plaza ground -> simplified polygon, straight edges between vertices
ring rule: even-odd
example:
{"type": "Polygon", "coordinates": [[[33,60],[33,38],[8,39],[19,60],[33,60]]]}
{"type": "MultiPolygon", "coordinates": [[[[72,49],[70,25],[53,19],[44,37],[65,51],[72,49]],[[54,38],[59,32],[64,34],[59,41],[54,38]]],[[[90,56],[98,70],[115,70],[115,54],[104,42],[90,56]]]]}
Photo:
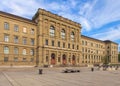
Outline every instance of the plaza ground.
{"type": "Polygon", "coordinates": [[[66,69],[65,67],[59,68],[42,68],[43,70],[43,74],[39,74],[39,71],[37,71],[41,68],[36,68],[30,67],[32,68],[0,68],[0,86],[120,86],[120,70],[103,71],[97,70],[97,68],[93,71],[95,72],[91,72],[91,69],[86,67],[76,67],[76,69],[80,69],[81,71],[82,72],[74,73],[62,73],[62,70],[66,69]]]}

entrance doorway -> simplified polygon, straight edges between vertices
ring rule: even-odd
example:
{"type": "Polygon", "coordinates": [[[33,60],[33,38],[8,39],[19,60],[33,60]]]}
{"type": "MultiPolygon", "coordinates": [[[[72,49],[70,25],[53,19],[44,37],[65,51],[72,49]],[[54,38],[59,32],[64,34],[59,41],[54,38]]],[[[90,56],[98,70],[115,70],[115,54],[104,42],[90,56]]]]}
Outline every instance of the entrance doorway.
{"type": "Polygon", "coordinates": [[[53,52],[51,55],[51,64],[54,65],[55,65],[55,54],[53,52]]]}
{"type": "Polygon", "coordinates": [[[74,54],[72,57],[72,64],[75,65],[76,61],[75,62],[76,59],[74,54]]]}
{"type": "Polygon", "coordinates": [[[66,59],[66,55],[64,54],[63,53],[62,60],[63,65],[65,65],[67,63],[66,59]]]}

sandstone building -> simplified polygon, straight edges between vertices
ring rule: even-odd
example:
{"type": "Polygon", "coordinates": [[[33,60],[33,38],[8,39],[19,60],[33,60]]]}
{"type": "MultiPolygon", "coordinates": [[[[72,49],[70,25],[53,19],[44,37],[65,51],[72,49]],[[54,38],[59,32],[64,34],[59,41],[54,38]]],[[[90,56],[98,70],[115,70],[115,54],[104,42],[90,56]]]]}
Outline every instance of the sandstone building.
{"type": "Polygon", "coordinates": [[[33,16],[32,20],[24,18],[11,14],[0,11],[0,26],[1,30],[0,35],[0,65],[27,65],[34,66],[53,65],[57,66],[68,65],[81,65],[94,64],[98,64],[103,63],[103,58],[107,57],[109,62],[112,63],[117,63],[118,61],[118,44],[109,40],[103,41],[85,36],[81,34],[81,30],[82,28],[80,24],[52,13],[43,9],[38,9],[37,13],[33,16]]]}

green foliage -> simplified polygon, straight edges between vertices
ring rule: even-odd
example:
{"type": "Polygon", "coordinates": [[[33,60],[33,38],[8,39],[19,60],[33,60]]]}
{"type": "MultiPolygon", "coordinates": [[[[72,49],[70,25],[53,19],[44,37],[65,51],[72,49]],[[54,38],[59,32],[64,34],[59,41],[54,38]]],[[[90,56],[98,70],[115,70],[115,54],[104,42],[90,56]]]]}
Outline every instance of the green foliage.
{"type": "Polygon", "coordinates": [[[102,60],[103,64],[109,64],[109,59],[106,55],[105,58],[104,56],[102,60]]]}
{"type": "Polygon", "coordinates": [[[120,52],[118,55],[118,62],[120,62],[120,52]]]}

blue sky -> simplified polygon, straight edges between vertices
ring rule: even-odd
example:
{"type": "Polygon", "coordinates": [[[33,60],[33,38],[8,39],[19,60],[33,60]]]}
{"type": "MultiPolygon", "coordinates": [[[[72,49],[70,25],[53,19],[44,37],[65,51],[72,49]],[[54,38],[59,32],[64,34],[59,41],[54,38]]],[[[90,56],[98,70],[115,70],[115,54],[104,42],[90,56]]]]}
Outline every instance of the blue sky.
{"type": "Polygon", "coordinates": [[[111,40],[115,42],[119,43],[119,47],[120,45],[120,0],[1,0],[0,5],[0,10],[3,11],[7,12],[24,17],[31,19],[34,14],[35,14],[38,9],[38,8],[42,8],[64,17],[72,20],[81,24],[82,26],[82,34],[88,36],[102,40],[111,40]]]}

